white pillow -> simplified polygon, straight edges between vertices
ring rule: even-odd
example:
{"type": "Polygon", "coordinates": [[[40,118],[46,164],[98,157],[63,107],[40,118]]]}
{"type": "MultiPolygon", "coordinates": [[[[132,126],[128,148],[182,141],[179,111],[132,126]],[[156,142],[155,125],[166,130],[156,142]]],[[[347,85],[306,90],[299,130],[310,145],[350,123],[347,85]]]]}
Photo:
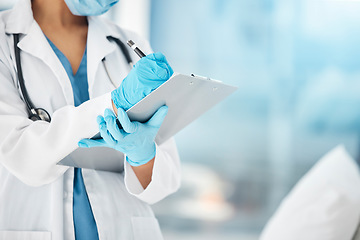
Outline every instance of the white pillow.
{"type": "Polygon", "coordinates": [[[289,194],[282,202],[279,208],[267,224],[261,235],[260,240],[351,240],[355,232],[359,222],[360,212],[360,178],[359,169],[356,163],[348,154],[343,146],[339,146],[330,152],[319,161],[296,185],[289,194]]]}

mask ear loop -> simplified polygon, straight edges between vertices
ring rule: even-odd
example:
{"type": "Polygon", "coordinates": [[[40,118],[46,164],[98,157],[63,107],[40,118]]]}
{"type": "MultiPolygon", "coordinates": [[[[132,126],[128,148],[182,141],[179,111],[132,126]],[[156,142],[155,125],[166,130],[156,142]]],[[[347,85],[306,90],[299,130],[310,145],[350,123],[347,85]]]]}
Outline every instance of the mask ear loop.
{"type": "Polygon", "coordinates": [[[41,108],[39,108],[35,109],[28,95],[27,91],[25,87],[22,69],[21,64],[20,54],[20,50],[18,46],[17,46],[19,42],[19,34],[14,34],[14,46],[16,63],[18,78],[21,91],[23,98],[28,110],[29,114],[29,119],[33,120],[34,121],[42,120],[48,122],[52,121],[51,120],[50,114],[45,110],[41,108]]]}

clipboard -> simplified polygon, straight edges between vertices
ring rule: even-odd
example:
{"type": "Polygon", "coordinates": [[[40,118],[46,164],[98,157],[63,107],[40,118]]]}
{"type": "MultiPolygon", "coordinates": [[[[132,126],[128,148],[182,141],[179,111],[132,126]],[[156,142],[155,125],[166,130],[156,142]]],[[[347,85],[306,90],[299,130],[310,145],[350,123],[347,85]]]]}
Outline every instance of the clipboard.
{"type": "Polygon", "coordinates": [[[237,87],[225,84],[219,81],[208,78],[193,75],[187,75],[176,73],[175,72],[171,78],[127,111],[130,120],[135,121],[144,122],[148,121],[151,117],[161,106],[166,105],[168,106],[168,112],[162,124],[156,137],[155,142],[160,145],[185,127],[225,98],[237,90],[237,87]]]}
{"type": "Polygon", "coordinates": [[[61,165],[73,167],[80,168],[92,169],[100,171],[106,171],[118,173],[122,173],[124,170],[124,154],[118,151],[111,148],[101,147],[95,147],[93,148],[78,148],[71,153],[63,159],[56,164],[61,165]]]}
{"type": "MultiPolygon", "coordinates": [[[[192,75],[186,75],[175,72],[171,78],[131,108],[126,111],[131,121],[147,122],[160,107],[164,105],[168,105],[168,112],[160,128],[155,140],[156,144],[160,145],[173,136],[200,116],[230,95],[237,90],[237,87],[225,84],[219,81],[208,78],[192,75]]],[[[57,164],[81,168],[88,168],[98,170],[116,172],[123,172],[123,167],[124,155],[120,152],[110,148],[100,147],[94,148],[78,148],[57,164]]],[[[97,134],[93,138],[99,138],[101,134],[97,134]]]]}

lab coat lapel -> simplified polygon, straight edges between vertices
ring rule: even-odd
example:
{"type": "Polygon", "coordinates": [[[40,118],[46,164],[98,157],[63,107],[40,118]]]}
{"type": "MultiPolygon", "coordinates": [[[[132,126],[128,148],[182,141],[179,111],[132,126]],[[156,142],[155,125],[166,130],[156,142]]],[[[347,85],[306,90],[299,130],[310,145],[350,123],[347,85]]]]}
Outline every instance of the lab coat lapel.
{"type": "Polygon", "coordinates": [[[87,55],[88,59],[87,60],[89,92],[90,97],[92,97],[96,74],[101,63],[103,58],[116,50],[116,44],[110,42],[106,37],[113,35],[109,31],[106,25],[102,23],[102,21],[97,17],[88,17],[89,26],[88,30],[87,51],[87,55]]]}
{"type": "Polygon", "coordinates": [[[42,31],[36,22],[34,21],[32,25],[28,34],[20,41],[18,45],[21,50],[38,58],[42,60],[52,71],[56,77],[59,82],[68,105],[74,105],[74,101],[72,88],[71,83],[65,70],[62,64],[56,55],[51,47],[42,31]]]}
{"type": "Polygon", "coordinates": [[[41,29],[34,19],[33,17],[30,0],[19,0],[19,1],[11,12],[6,21],[6,32],[11,35],[15,33],[20,33],[21,35],[18,45],[21,50],[22,51],[40,59],[50,68],[59,82],[66,100],[67,104],[72,105],[74,104],[72,88],[70,81],[64,68],[49,44],[41,29]]]}

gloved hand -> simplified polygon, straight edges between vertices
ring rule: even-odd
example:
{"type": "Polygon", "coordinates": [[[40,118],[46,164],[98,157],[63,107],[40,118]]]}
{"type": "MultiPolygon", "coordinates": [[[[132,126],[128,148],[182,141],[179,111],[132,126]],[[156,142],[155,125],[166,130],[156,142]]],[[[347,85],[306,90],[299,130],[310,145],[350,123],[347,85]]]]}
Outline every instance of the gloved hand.
{"type": "Polygon", "coordinates": [[[162,53],[153,53],[142,58],[136,63],[134,67],[123,81],[119,87],[112,92],[111,97],[117,109],[122,108],[126,111],[149,94],[150,93],[157,88],[171,77],[173,73],[173,71],[171,67],[168,63],[165,57],[162,53]]]}
{"type": "Polygon", "coordinates": [[[116,115],[109,109],[105,109],[104,117],[98,116],[97,121],[102,139],[95,140],[91,139],[83,139],[78,142],[79,147],[91,148],[92,147],[108,147],[113,148],[125,154],[130,165],[135,166],[139,166],[148,162],[155,157],[156,150],[155,141],[154,141],[158,131],[168,111],[168,106],[161,106],[148,122],[144,123],[136,122],[137,121],[131,122],[126,113],[122,108],[118,108],[118,119],[123,128],[124,129],[119,129],[116,123],[116,115]]]}

